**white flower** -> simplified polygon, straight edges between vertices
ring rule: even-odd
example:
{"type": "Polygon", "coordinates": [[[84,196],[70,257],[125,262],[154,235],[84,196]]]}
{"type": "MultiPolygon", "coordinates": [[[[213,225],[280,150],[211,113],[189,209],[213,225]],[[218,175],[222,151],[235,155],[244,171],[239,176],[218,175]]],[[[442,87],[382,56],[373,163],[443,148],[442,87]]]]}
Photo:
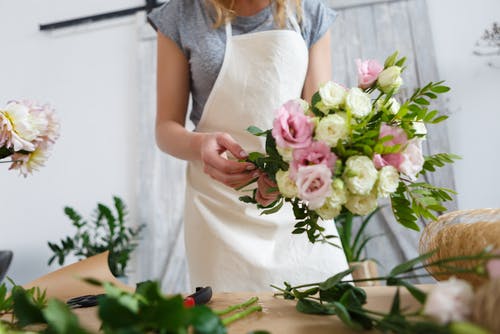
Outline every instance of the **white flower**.
{"type": "Polygon", "coordinates": [[[278,170],[276,174],[276,179],[279,191],[285,197],[289,198],[293,198],[297,196],[297,187],[294,181],[290,177],[289,171],[278,170]]]}
{"type": "Polygon", "coordinates": [[[419,138],[425,139],[426,134],[427,136],[427,129],[425,123],[421,121],[416,121],[412,123],[412,126],[415,131],[415,132],[417,135],[421,135],[424,136],[419,138]]]}
{"type": "Polygon", "coordinates": [[[345,113],[335,113],[322,118],[319,122],[316,127],[315,134],[315,139],[326,143],[331,147],[335,147],[339,140],[344,140],[348,138],[348,126],[345,113]]]}
{"type": "Polygon", "coordinates": [[[386,104],[384,105],[384,99],[381,99],[377,100],[376,105],[376,109],[378,110],[382,110],[383,107],[385,107],[390,113],[394,115],[398,113],[400,108],[401,107],[399,102],[394,98],[390,98],[386,104]]]}
{"type": "Polygon", "coordinates": [[[315,210],[319,215],[323,219],[332,219],[339,215],[342,209],[342,205],[346,203],[347,199],[347,195],[346,190],[344,184],[342,180],[336,177],[332,183],[332,192],[330,196],[326,200],[323,206],[315,210]]]}
{"type": "Polygon", "coordinates": [[[377,188],[378,196],[386,198],[397,190],[399,183],[399,173],[397,169],[392,166],[388,165],[380,169],[379,173],[378,184],[377,188]]]}
{"type": "Polygon", "coordinates": [[[361,118],[366,116],[370,113],[372,109],[372,105],[370,97],[368,94],[363,92],[360,88],[355,87],[350,89],[346,97],[345,106],[346,104],[346,109],[350,111],[353,116],[357,118],[361,118]]]}
{"type": "Polygon", "coordinates": [[[387,94],[393,91],[397,91],[403,83],[403,79],[401,77],[401,68],[398,66],[391,66],[386,69],[381,73],[379,74],[378,79],[378,85],[381,91],[387,94]]]}
{"type": "Polygon", "coordinates": [[[325,114],[328,114],[329,110],[338,108],[342,106],[345,102],[346,94],[346,89],[340,85],[331,81],[330,81],[320,86],[319,93],[322,100],[315,105],[320,110],[325,114]]]}
{"type": "Polygon", "coordinates": [[[0,110],[0,135],[2,142],[15,151],[33,151],[36,146],[31,142],[38,136],[39,132],[35,126],[35,121],[30,114],[27,106],[17,102],[11,102],[2,110],[0,110]]]}
{"type": "Polygon", "coordinates": [[[44,145],[42,144],[33,151],[28,154],[14,153],[12,156],[13,163],[11,165],[9,169],[15,169],[19,170],[20,174],[26,177],[30,174],[44,166],[49,154],[48,149],[48,145],[44,145]]]}
{"type": "Polygon", "coordinates": [[[367,195],[371,192],[378,177],[378,173],[371,159],[366,156],[351,156],[346,162],[345,171],[344,169],[343,177],[348,189],[352,194],[359,195],[367,195]]]}
{"type": "Polygon", "coordinates": [[[474,295],[472,287],[465,281],[453,278],[452,276],[448,281],[438,282],[434,289],[427,295],[426,304],[425,302],[423,313],[435,319],[442,324],[446,324],[452,321],[465,321],[471,313],[471,308],[474,295]]]}
{"type": "Polygon", "coordinates": [[[293,160],[293,148],[289,147],[284,148],[277,146],[276,147],[278,152],[282,157],[284,161],[289,162],[293,160]]]}
{"type": "Polygon", "coordinates": [[[367,215],[372,212],[376,209],[378,204],[377,199],[375,192],[371,192],[370,194],[366,195],[357,195],[348,193],[347,200],[345,206],[348,210],[354,214],[361,215],[367,215]]]}
{"type": "Polygon", "coordinates": [[[417,138],[413,138],[407,145],[403,153],[403,162],[400,164],[399,169],[400,172],[408,176],[412,181],[417,179],[416,175],[422,170],[425,160],[423,156],[422,149],[422,140],[417,138]]]}
{"type": "Polygon", "coordinates": [[[309,104],[306,100],[302,99],[298,99],[296,100],[304,111],[305,112],[307,112],[309,109],[309,104]]]}

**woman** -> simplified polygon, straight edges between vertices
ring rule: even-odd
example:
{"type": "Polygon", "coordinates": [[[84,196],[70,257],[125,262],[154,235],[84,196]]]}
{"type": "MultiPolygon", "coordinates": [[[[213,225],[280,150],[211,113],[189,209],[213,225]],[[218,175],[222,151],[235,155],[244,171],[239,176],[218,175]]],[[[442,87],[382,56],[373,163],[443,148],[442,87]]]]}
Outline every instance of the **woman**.
{"type": "MultiPolygon", "coordinates": [[[[158,105],[156,129],[158,147],[167,153],[188,161],[185,219],[185,236],[191,283],[195,286],[210,286],[219,291],[231,291],[270,290],[269,284],[281,284],[284,280],[299,283],[322,280],[348,267],[342,250],[323,244],[310,244],[305,237],[292,235],[294,220],[291,208],[285,208],[273,215],[261,216],[255,207],[239,202],[238,198],[242,193],[234,190],[260,174],[253,164],[239,161],[246,158],[249,151],[264,151],[263,141],[244,130],[252,124],[264,129],[272,127],[273,111],[287,100],[302,97],[309,100],[320,84],[330,79],[330,39],[328,29],[336,15],[318,0],[288,1],[282,0],[172,0],[148,16],[158,31],[158,105]],[[190,92],[192,96],[192,110],[189,117],[197,127],[193,133],[184,127],[190,92]]],[[[334,224],[328,222],[327,234],[336,234],[334,224]]]]}

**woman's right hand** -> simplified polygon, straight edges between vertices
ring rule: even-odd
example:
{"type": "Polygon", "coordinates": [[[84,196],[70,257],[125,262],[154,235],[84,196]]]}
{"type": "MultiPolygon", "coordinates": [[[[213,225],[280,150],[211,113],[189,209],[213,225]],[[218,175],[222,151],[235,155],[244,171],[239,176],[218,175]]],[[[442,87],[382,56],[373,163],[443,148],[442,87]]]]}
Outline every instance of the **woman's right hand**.
{"type": "Polygon", "coordinates": [[[229,152],[238,159],[245,159],[249,156],[238,143],[227,133],[215,132],[217,133],[203,133],[200,148],[200,155],[203,165],[204,172],[212,178],[232,188],[238,188],[247,184],[253,179],[259,176],[259,172],[254,164],[247,162],[240,162],[228,159],[226,153],[229,152]]]}

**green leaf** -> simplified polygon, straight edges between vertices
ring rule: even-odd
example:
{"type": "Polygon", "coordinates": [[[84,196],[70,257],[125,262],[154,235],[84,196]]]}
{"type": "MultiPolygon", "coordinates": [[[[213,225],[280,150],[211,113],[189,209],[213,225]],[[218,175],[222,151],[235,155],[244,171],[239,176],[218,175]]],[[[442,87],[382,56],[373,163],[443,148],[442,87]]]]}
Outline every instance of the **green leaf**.
{"type": "Polygon", "coordinates": [[[35,305],[33,301],[29,296],[25,289],[19,286],[15,286],[12,291],[13,305],[13,311],[15,316],[18,320],[18,324],[21,328],[29,325],[36,324],[46,323],[45,319],[40,309],[35,305]]]}
{"type": "Polygon", "coordinates": [[[401,274],[404,273],[412,271],[414,266],[417,264],[421,263],[427,259],[433,256],[436,252],[436,250],[429,252],[407,261],[396,266],[392,269],[389,275],[392,276],[396,276],[401,274]]]}
{"type": "Polygon", "coordinates": [[[259,128],[255,126],[250,126],[245,130],[250,133],[256,136],[262,136],[266,135],[266,131],[264,131],[259,128]]]}
{"type": "Polygon", "coordinates": [[[417,218],[412,208],[410,201],[405,197],[405,193],[407,189],[406,185],[401,181],[396,191],[390,196],[391,200],[392,210],[395,217],[398,222],[404,226],[415,231],[419,231],[420,229],[416,222],[417,222],[417,218]]]}
{"type": "Polygon", "coordinates": [[[72,313],[68,306],[64,303],[57,300],[53,299],[48,302],[47,308],[42,311],[45,318],[47,322],[50,332],[58,334],[84,334],[88,332],[81,327],[79,323],[78,319],[76,315],[72,313]]]}
{"type": "Polygon", "coordinates": [[[321,304],[318,302],[312,300],[306,299],[301,299],[297,301],[296,307],[297,311],[308,314],[327,315],[332,315],[336,313],[335,309],[336,308],[328,304],[321,304]]]}
{"type": "Polygon", "coordinates": [[[191,323],[194,329],[194,333],[199,334],[223,334],[228,333],[220,318],[209,308],[203,305],[190,309],[191,323]]]}
{"type": "Polygon", "coordinates": [[[397,51],[395,52],[385,60],[384,67],[385,68],[387,68],[395,65],[397,57],[398,57],[399,52],[397,51]]]}
{"type": "Polygon", "coordinates": [[[435,93],[442,94],[440,93],[445,93],[451,90],[450,87],[444,86],[435,86],[431,88],[431,91],[435,93]]]}
{"type": "MultiPolygon", "coordinates": [[[[260,213],[262,215],[272,214],[278,212],[282,207],[284,203],[283,199],[282,198],[278,200],[277,205],[269,209],[265,210],[260,213]]],[[[273,205],[272,203],[271,205],[273,205]]]]}
{"type": "Polygon", "coordinates": [[[353,272],[353,269],[347,269],[349,270],[342,271],[331,277],[326,280],[319,285],[320,290],[328,290],[330,289],[342,281],[343,277],[344,278],[353,272]]]}

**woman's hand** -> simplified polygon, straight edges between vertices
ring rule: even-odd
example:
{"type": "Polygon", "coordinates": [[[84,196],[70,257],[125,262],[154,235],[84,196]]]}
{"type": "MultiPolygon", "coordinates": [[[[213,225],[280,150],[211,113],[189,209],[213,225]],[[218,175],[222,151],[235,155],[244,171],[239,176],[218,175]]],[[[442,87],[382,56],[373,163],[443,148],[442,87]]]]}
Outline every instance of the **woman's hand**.
{"type": "Polygon", "coordinates": [[[228,133],[207,133],[203,134],[200,147],[200,156],[204,166],[204,172],[214,179],[232,188],[237,188],[249,183],[253,179],[259,176],[259,172],[254,164],[247,162],[240,162],[228,159],[225,153],[229,152],[238,159],[245,159],[249,156],[243,149],[228,133]]]}

